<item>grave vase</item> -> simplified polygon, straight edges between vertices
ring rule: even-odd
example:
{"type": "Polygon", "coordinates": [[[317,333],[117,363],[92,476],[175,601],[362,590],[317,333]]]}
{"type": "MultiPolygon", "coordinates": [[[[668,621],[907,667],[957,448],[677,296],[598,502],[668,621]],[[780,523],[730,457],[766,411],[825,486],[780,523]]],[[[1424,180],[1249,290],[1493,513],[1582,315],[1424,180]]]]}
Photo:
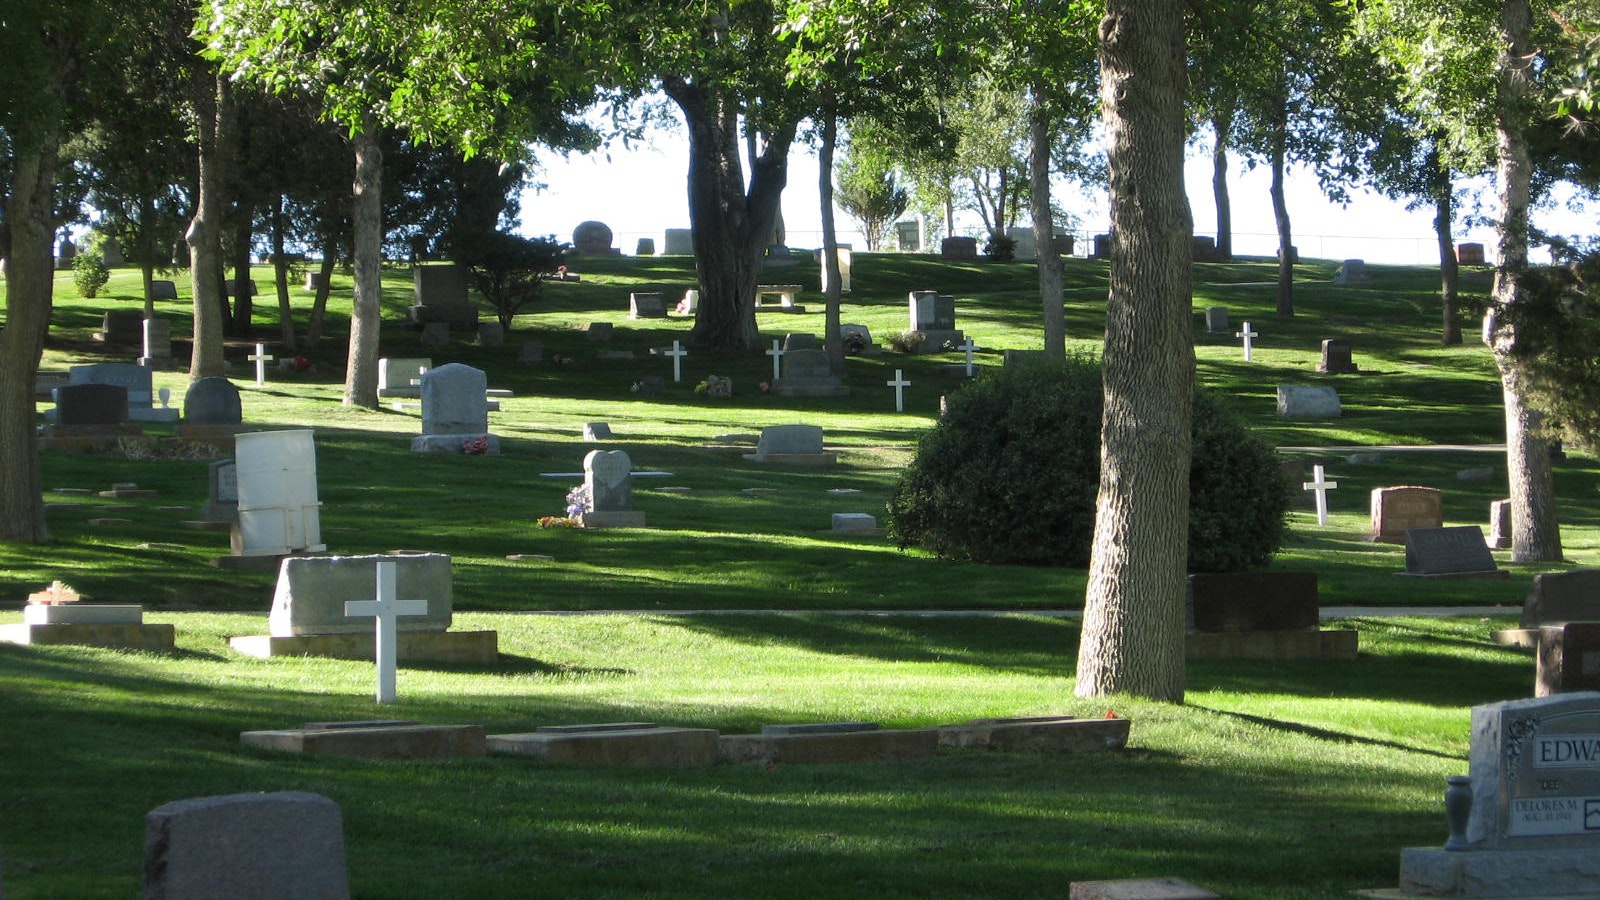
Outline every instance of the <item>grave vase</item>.
{"type": "Polygon", "coordinates": [[[1461,851],[1469,849],[1469,844],[1466,836],[1473,800],[1471,780],[1470,776],[1448,776],[1444,798],[1444,802],[1449,830],[1449,837],[1444,845],[1444,850],[1461,851]]]}

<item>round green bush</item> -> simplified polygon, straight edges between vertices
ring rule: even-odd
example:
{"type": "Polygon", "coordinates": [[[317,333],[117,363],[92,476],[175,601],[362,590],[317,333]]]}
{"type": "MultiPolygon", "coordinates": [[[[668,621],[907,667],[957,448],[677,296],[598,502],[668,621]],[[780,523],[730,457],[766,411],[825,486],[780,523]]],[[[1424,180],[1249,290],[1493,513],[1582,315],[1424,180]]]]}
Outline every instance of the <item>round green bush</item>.
{"type": "MultiPolygon", "coordinates": [[[[1075,567],[1088,565],[1098,487],[1102,385],[1099,363],[1082,357],[1058,361],[1042,360],[1008,368],[973,382],[949,399],[947,412],[919,444],[915,458],[890,496],[888,531],[901,547],[918,546],[947,559],[1075,567]]],[[[1201,388],[1194,399],[1188,568],[1201,572],[1234,571],[1263,566],[1281,545],[1290,492],[1274,453],[1201,388]]]]}

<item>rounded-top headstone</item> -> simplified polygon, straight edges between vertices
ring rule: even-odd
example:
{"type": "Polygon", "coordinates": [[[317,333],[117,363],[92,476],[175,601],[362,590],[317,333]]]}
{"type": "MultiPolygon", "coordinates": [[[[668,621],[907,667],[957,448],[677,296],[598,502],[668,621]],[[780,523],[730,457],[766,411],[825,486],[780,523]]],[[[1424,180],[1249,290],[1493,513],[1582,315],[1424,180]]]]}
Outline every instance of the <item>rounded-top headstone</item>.
{"type": "Polygon", "coordinates": [[[242,423],[242,408],[240,392],[227,378],[220,376],[211,376],[199,379],[192,383],[186,391],[184,401],[184,416],[187,424],[204,425],[229,425],[242,423]]]}
{"type": "Polygon", "coordinates": [[[573,230],[573,247],[580,253],[594,253],[603,254],[610,253],[613,237],[612,229],[602,222],[590,220],[581,223],[573,230]]]}

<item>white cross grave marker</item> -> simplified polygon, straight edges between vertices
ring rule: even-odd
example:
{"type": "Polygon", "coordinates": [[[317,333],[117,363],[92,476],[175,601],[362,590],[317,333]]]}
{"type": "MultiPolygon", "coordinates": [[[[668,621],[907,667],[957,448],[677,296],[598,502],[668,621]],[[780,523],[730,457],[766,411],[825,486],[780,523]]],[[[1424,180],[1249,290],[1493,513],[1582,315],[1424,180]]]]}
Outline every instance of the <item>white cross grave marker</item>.
{"type": "Polygon", "coordinates": [[[776,381],[781,378],[780,363],[781,356],[786,352],[781,349],[781,341],[774,338],[771,350],[765,351],[766,355],[772,356],[773,364],[773,380],[776,381]]]}
{"type": "Polygon", "coordinates": [[[255,343],[255,354],[247,357],[247,360],[255,362],[256,372],[256,385],[263,386],[265,382],[265,364],[269,358],[265,352],[265,347],[263,343],[255,343]]]}
{"type": "Polygon", "coordinates": [[[896,412],[903,412],[903,400],[904,388],[912,383],[904,379],[902,370],[896,368],[896,376],[894,380],[886,382],[887,385],[895,388],[896,402],[896,412]]]}
{"type": "Polygon", "coordinates": [[[1243,323],[1243,331],[1237,332],[1235,336],[1243,339],[1244,358],[1247,362],[1252,360],[1253,339],[1260,335],[1252,330],[1250,322],[1247,321],[1243,323]]]}
{"type": "Polygon", "coordinates": [[[1316,495],[1316,507],[1319,526],[1327,526],[1327,491],[1338,488],[1337,482],[1330,482],[1325,479],[1324,466],[1319,464],[1314,466],[1313,482],[1303,482],[1303,489],[1314,491],[1316,495]]]}
{"type": "Polygon", "coordinates": [[[965,373],[967,377],[972,377],[974,373],[974,351],[978,349],[972,340],[970,336],[967,336],[963,344],[957,348],[965,352],[965,373]]]}
{"type": "Polygon", "coordinates": [[[398,637],[397,618],[401,616],[419,616],[427,614],[427,602],[423,600],[396,600],[396,563],[388,561],[379,561],[376,565],[376,600],[346,601],[345,614],[351,617],[372,617],[376,618],[375,660],[378,671],[377,703],[394,703],[396,696],[396,666],[398,637]]]}
{"type": "Polygon", "coordinates": [[[666,351],[664,355],[671,357],[673,362],[673,376],[674,382],[681,382],[681,365],[683,357],[687,356],[687,351],[681,347],[680,341],[674,339],[671,351],[666,351]]]}

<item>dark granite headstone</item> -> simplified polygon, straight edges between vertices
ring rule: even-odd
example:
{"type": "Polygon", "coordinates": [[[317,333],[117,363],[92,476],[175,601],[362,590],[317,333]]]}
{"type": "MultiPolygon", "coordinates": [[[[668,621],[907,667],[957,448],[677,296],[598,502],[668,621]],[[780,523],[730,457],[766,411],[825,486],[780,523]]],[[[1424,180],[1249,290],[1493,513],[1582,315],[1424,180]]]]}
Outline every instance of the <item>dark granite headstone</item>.
{"type": "Polygon", "coordinates": [[[1525,628],[1536,628],[1543,625],[1574,621],[1600,621],[1600,569],[1577,569],[1569,571],[1535,574],[1521,614],[1520,625],[1525,628]]]}
{"type": "Polygon", "coordinates": [[[1454,526],[1438,528],[1414,528],[1406,531],[1406,575],[1453,575],[1490,573],[1499,571],[1485,541],[1482,530],[1479,526],[1454,526]]]}
{"type": "Polygon", "coordinates": [[[1188,576],[1187,617],[1189,631],[1196,633],[1239,633],[1269,631],[1316,631],[1319,624],[1319,607],[1317,577],[1314,572],[1245,572],[1196,574],[1188,576]]]}
{"type": "Polygon", "coordinates": [[[94,335],[95,339],[108,343],[127,344],[137,346],[143,343],[143,311],[136,309],[127,310],[108,310],[103,315],[102,330],[94,335]]]}
{"type": "Polygon", "coordinates": [[[226,377],[211,376],[199,379],[192,383],[186,392],[184,402],[185,423],[193,425],[233,425],[242,423],[242,408],[240,391],[226,377]]]}
{"type": "Polygon", "coordinates": [[[1540,628],[1535,696],[1582,691],[1600,691],[1600,622],[1569,622],[1557,625],[1547,625],[1540,628]]]}
{"type": "Polygon", "coordinates": [[[950,260],[975,260],[977,256],[977,242],[975,238],[969,237],[946,237],[941,242],[940,254],[943,259],[950,260]]]}
{"type": "Polygon", "coordinates": [[[1480,266],[1485,265],[1485,249],[1482,243],[1462,243],[1456,247],[1458,265],[1467,265],[1480,266]]]}
{"type": "Polygon", "coordinates": [[[1340,339],[1329,339],[1322,342],[1322,355],[1317,368],[1318,372],[1328,374],[1356,373],[1358,369],[1352,358],[1352,346],[1349,341],[1340,339]]]}
{"type": "Polygon", "coordinates": [[[802,350],[812,350],[821,349],[821,345],[814,334],[806,333],[787,333],[783,341],[782,348],[784,353],[802,350]]]}
{"type": "Polygon", "coordinates": [[[63,426],[125,425],[129,422],[128,391],[126,387],[112,384],[82,383],[63,386],[56,390],[56,424],[63,426]]]}
{"type": "MultiPolygon", "coordinates": [[[[224,291],[226,296],[233,297],[239,296],[239,283],[237,279],[228,279],[224,281],[224,291]]],[[[244,296],[253,297],[258,294],[258,288],[256,283],[253,279],[249,279],[244,282],[244,296]]]]}
{"type": "Polygon", "coordinates": [[[629,311],[629,319],[660,318],[667,318],[664,295],[658,292],[636,292],[630,294],[629,311]]]}
{"type": "Polygon", "coordinates": [[[151,280],[149,297],[153,301],[161,300],[176,301],[178,297],[175,282],[168,280],[151,280]]]}

